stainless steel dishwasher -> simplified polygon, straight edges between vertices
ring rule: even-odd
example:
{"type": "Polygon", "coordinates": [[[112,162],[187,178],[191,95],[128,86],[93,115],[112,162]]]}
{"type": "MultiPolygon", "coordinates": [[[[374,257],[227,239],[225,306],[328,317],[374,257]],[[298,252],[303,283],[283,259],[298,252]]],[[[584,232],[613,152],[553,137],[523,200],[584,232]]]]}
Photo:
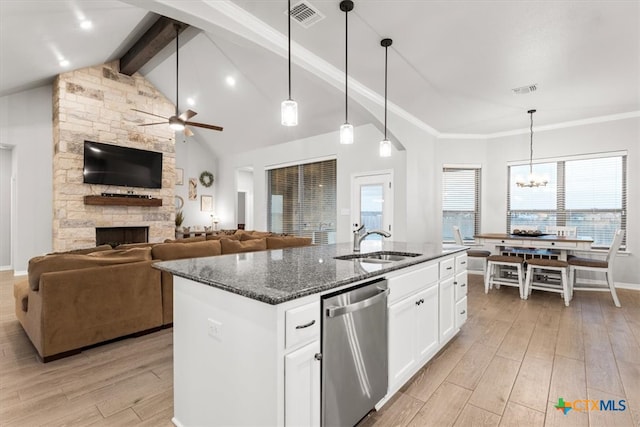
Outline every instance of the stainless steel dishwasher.
{"type": "Polygon", "coordinates": [[[322,300],[323,321],[322,326],[322,402],[321,422],[324,427],[353,426],[367,414],[386,394],[388,383],[387,326],[387,297],[389,292],[386,280],[381,279],[342,291],[326,295],[322,300]]]}

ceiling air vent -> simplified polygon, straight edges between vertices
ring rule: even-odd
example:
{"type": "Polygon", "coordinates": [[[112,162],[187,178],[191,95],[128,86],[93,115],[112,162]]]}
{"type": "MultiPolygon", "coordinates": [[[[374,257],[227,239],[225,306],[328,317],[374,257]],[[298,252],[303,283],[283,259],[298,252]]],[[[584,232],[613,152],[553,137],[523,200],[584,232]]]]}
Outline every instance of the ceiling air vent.
{"type": "MultiPolygon", "coordinates": [[[[316,8],[307,1],[303,0],[299,2],[292,6],[291,11],[291,17],[297,22],[305,28],[308,28],[326,17],[316,8]]],[[[285,14],[287,13],[285,10],[285,14]]]]}
{"type": "Polygon", "coordinates": [[[520,87],[512,89],[515,95],[516,94],[527,94],[533,92],[537,90],[537,83],[520,87]]]}

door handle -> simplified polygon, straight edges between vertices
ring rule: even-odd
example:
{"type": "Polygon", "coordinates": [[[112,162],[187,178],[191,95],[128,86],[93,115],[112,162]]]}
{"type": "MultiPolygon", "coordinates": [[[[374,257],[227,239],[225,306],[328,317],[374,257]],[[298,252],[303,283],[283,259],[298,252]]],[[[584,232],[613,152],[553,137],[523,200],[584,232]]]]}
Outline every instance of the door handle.
{"type": "Polygon", "coordinates": [[[319,361],[322,360],[323,356],[322,353],[316,353],[314,356],[315,359],[319,361]]]}
{"type": "Polygon", "coordinates": [[[333,306],[327,308],[326,313],[328,317],[335,317],[346,314],[363,309],[377,303],[378,302],[387,297],[390,291],[389,289],[385,289],[369,298],[356,303],[351,304],[343,306],[333,306]]]}

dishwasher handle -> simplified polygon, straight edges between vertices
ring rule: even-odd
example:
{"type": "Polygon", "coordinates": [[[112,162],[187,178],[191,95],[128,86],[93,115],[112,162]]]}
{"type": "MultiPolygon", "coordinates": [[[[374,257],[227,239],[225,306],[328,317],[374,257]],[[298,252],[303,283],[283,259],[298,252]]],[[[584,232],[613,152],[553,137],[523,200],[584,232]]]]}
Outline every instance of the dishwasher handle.
{"type": "Polygon", "coordinates": [[[379,293],[367,299],[351,304],[343,306],[334,306],[326,308],[326,313],[328,317],[335,317],[346,314],[354,312],[365,308],[375,304],[387,297],[390,291],[389,289],[381,289],[379,293]]]}

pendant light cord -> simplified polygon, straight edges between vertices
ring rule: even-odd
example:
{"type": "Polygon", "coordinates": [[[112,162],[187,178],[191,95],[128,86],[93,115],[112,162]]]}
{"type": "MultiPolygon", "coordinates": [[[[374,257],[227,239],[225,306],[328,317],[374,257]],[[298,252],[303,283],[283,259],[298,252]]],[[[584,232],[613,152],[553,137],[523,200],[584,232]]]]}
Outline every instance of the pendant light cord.
{"type": "Polygon", "coordinates": [[[348,11],[345,11],[345,124],[349,123],[348,122],[348,11]]]}
{"type": "Polygon", "coordinates": [[[385,99],[385,103],[384,128],[385,134],[384,139],[387,140],[387,82],[388,78],[387,78],[388,56],[388,46],[385,46],[385,96],[384,94],[385,99]]]}
{"type": "Polygon", "coordinates": [[[289,100],[291,100],[291,0],[288,0],[288,76],[288,86],[289,100]]]}
{"type": "Polygon", "coordinates": [[[530,174],[532,174],[532,167],[533,147],[533,115],[534,111],[531,111],[530,114],[530,174]]]}
{"type": "Polygon", "coordinates": [[[176,111],[175,115],[178,116],[179,112],[179,97],[178,99],[179,94],[178,89],[179,91],[179,27],[176,23],[175,25],[176,33],[176,111]]]}

